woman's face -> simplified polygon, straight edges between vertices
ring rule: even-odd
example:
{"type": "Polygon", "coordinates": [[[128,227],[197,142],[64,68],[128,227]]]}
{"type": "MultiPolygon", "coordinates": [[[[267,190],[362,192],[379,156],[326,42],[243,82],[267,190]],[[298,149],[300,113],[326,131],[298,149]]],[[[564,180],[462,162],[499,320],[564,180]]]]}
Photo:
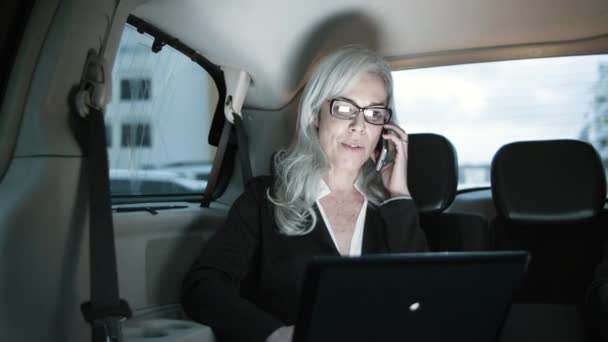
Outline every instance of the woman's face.
{"type": "MultiPolygon", "coordinates": [[[[320,143],[329,160],[332,169],[346,169],[358,172],[362,166],[373,154],[383,128],[381,125],[373,125],[366,122],[362,113],[358,114],[356,118],[351,120],[340,119],[330,115],[330,103],[332,99],[328,99],[322,105],[317,124],[320,143]]],[[[387,94],[384,81],[379,75],[368,73],[361,76],[340,98],[346,99],[362,108],[370,106],[386,106],[387,94]]]]}

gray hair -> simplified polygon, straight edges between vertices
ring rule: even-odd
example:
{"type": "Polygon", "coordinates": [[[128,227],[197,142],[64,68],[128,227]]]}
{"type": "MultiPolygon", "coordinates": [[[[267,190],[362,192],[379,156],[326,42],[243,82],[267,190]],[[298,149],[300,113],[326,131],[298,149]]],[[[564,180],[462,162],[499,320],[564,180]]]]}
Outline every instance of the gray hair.
{"type": "MultiPolygon", "coordinates": [[[[313,207],[317,198],[318,188],[323,175],[329,168],[327,157],[320,144],[316,123],[323,101],[342,95],[358,78],[367,73],[377,74],[384,80],[387,94],[387,104],[390,109],[394,110],[393,89],[393,82],[390,68],[380,56],[365,48],[354,46],[346,46],[323,58],[316,67],[304,89],[300,105],[297,132],[297,141],[291,147],[276,154],[273,162],[275,167],[275,181],[272,193],[268,190],[267,197],[274,205],[274,215],[279,231],[286,235],[305,235],[313,230],[317,221],[317,215],[313,207]]],[[[379,173],[375,171],[374,163],[369,159],[362,167],[358,182],[361,190],[372,204],[378,205],[387,198],[388,193],[384,186],[379,173]]]]}

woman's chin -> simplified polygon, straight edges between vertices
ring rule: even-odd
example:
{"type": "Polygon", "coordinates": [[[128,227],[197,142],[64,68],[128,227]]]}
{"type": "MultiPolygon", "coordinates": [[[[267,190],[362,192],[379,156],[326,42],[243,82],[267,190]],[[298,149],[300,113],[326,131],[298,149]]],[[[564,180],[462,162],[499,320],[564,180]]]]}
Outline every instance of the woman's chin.
{"type": "Polygon", "coordinates": [[[341,160],[331,164],[337,169],[338,169],[346,171],[359,172],[364,164],[365,164],[366,160],[352,161],[354,160],[341,160]]]}

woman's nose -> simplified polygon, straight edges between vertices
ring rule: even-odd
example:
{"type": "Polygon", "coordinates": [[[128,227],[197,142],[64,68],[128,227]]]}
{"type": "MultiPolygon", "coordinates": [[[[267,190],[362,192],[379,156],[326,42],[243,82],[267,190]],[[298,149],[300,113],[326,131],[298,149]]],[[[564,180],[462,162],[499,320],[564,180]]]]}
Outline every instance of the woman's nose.
{"type": "Polygon", "coordinates": [[[362,132],[364,131],[366,123],[363,116],[363,113],[359,113],[355,118],[350,121],[350,123],[349,127],[352,132],[358,132],[356,131],[362,132]]]}

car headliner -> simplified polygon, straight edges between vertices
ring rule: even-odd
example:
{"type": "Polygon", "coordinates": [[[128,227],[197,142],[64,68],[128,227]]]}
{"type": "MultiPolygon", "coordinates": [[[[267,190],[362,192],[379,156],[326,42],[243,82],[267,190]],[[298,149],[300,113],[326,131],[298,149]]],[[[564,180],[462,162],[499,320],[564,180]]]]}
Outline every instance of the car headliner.
{"type": "Polygon", "coordinates": [[[435,0],[319,0],[297,1],[271,0],[258,1],[238,0],[221,1],[199,0],[184,0],[162,1],[155,0],[141,3],[132,13],[179,39],[216,63],[246,70],[252,77],[253,83],[246,102],[246,107],[270,109],[283,107],[293,97],[302,84],[306,69],[316,57],[339,45],[354,43],[365,45],[379,51],[392,62],[394,69],[487,60],[608,51],[608,0],[459,0],[455,1],[435,0]],[[593,44],[581,47],[591,37],[593,44]],[[491,50],[498,47],[510,47],[508,50],[491,50]]]}

